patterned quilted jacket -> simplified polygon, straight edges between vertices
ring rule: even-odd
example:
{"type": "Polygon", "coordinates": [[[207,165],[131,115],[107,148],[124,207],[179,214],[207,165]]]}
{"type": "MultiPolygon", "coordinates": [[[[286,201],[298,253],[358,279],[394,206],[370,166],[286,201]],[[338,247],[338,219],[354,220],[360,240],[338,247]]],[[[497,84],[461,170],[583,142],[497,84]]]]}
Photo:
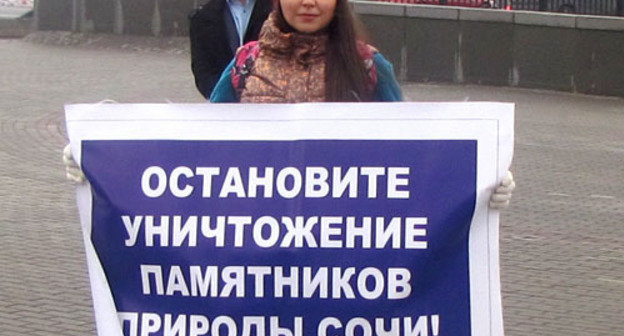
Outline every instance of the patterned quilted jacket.
{"type": "MultiPolygon", "coordinates": [[[[327,35],[322,33],[316,34],[300,34],[295,32],[285,33],[279,30],[274,22],[275,12],[271,14],[261,29],[259,41],[247,44],[238,50],[236,57],[235,65],[232,69],[232,84],[241,102],[254,103],[285,103],[308,102],[321,102],[325,100],[325,79],[327,35]]],[[[362,43],[359,45],[371,78],[370,89],[374,90],[376,79],[372,60],[374,49],[362,43]]]]}

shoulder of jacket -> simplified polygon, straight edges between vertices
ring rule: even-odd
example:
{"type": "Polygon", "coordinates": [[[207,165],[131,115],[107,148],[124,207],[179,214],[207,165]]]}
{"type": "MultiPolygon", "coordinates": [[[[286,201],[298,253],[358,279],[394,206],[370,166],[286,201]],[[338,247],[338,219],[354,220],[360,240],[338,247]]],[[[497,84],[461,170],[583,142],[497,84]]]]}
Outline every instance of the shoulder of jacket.
{"type": "Polygon", "coordinates": [[[219,10],[219,9],[224,7],[226,0],[211,0],[191,11],[188,16],[190,20],[202,20],[211,18],[215,16],[215,11],[219,10]]]}
{"type": "Polygon", "coordinates": [[[198,14],[198,13],[201,8],[201,7],[197,8],[196,8],[190,11],[187,16],[188,19],[191,20],[195,19],[195,18],[198,14]]]}

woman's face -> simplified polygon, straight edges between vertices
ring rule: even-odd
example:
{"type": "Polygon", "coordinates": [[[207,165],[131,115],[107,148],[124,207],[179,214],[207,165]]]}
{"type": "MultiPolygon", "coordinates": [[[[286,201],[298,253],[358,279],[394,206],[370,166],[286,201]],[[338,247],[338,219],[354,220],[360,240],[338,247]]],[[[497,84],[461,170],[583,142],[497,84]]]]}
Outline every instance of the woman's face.
{"type": "Polygon", "coordinates": [[[333,17],[336,6],[337,0],[279,0],[283,16],[288,24],[296,30],[303,33],[314,33],[324,28],[329,24],[333,17]]]}

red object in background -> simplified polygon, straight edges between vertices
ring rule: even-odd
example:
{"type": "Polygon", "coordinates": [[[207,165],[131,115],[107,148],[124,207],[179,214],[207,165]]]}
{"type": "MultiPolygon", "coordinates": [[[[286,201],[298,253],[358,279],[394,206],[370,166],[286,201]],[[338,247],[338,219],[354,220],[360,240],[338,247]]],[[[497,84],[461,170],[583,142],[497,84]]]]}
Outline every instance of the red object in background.
{"type": "MultiPolygon", "coordinates": [[[[450,6],[473,7],[488,7],[489,2],[486,0],[446,0],[445,5],[450,6]]],[[[441,5],[440,0],[378,0],[380,1],[396,3],[413,4],[441,5]]]]}
{"type": "Polygon", "coordinates": [[[450,6],[454,6],[475,7],[484,7],[486,1],[482,0],[468,0],[470,1],[464,0],[447,0],[446,5],[450,6]]]}

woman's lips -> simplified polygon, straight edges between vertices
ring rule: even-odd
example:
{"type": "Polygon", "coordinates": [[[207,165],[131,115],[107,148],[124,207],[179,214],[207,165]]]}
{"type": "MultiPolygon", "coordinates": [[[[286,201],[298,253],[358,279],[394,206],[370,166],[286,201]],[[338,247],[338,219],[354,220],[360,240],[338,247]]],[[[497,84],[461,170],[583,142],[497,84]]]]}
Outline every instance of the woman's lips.
{"type": "Polygon", "coordinates": [[[299,14],[298,16],[304,21],[312,21],[318,17],[318,15],[314,14],[299,14]]]}

